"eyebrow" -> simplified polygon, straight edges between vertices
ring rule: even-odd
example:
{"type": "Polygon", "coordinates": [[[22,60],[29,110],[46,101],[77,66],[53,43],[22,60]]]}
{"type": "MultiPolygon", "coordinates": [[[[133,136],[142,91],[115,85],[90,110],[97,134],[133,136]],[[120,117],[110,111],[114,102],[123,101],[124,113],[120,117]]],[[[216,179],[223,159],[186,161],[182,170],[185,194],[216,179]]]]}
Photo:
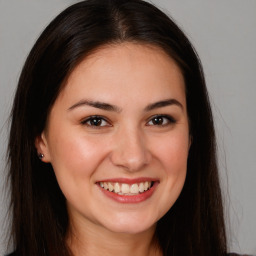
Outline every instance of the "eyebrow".
{"type": "MultiPolygon", "coordinates": [[[[79,107],[85,106],[89,106],[100,109],[108,111],[111,111],[120,113],[122,110],[121,108],[115,105],[109,104],[104,102],[88,100],[83,99],[83,100],[80,101],[68,108],[69,111],[79,107]]],[[[144,111],[147,112],[155,109],[172,105],[175,105],[179,107],[183,110],[183,106],[178,100],[174,99],[166,99],[168,100],[164,100],[150,104],[144,108],[144,111]]]]}
{"type": "Polygon", "coordinates": [[[100,109],[108,111],[119,112],[121,112],[121,109],[118,107],[117,106],[102,102],[96,101],[86,100],[82,100],[78,102],[70,107],[68,110],[72,110],[78,107],[84,106],[89,106],[100,109]]]}
{"type": "Polygon", "coordinates": [[[161,101],[154,103],[150,104],[144,109],[146,112],[149,111],[159,108],[168,106],[173,105],[175,105],[179,107],[183,110],[183,106],[178,100],[174,99],[169,99],[161,101]]]}

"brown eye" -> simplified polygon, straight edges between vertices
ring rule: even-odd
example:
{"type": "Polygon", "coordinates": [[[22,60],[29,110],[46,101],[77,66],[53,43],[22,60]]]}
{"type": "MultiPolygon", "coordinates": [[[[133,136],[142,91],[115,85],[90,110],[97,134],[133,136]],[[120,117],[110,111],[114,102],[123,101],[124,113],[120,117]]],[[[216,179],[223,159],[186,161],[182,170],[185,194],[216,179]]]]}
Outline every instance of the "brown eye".
{"type": "Polygon", "coordinates": [[[94,116],[92,116],[86,119],[87,120],[82,121],[82,124],[85,125],[93,127],[100,127],[109,126],[109,123],[102,117],[94,116]]]}
{"type": "Polygon", "coordinates": [[[98,118],[92,118],[94,119],[90,119],[87,123],[93,126],[101,126],[102,122],[102,119],[98,118]]]}
{"type": "Polygon", "coordinates": [[[163,117],[154,117],[152,120],[153,125],[163,125],[164,121],[165,121],[163,117]]]}
{"type": "Polygon", "coordinates": [[[152,126],[164,126],[169,124],[177,122],[170,116],[164,115],[158,115],[153,117],[152,117],[147,124],[147,125],[152,126]]]}

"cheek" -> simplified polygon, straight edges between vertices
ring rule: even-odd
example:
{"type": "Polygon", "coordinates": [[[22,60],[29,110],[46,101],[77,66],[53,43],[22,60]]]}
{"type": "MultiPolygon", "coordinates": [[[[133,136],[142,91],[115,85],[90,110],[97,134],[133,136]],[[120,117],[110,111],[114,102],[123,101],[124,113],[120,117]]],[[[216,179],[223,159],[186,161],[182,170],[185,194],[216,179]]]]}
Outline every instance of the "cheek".
{"type": "Polygon", "coordinates": [[[163,174],[164,176],[162,182],[164,183],[165,191],[163,200],[166,200],[171,206],[175,202],[179,195],[183,187],[185,181],[187,170],[187,161],[189,149],[189,141],[188,137],[186,133],[175,133],[170,136],[160,144],[156,147],[157,157],[161,164],[161,168],[164,170],[163,174]]]}
{"type": "Polygon", "coordinates": [[[180,172],[182,172],[186,171],[188,154],[189,150],[189,139],[187,133],[183,133],[177,132],[178,133],[169,134],[171,135],[167,136],[161,140],[156,140],[154,144],[154,153],[159,160],[163,166],[167,174],[175,175],[179,175],[180,172]]]}
{"type": "Polygon", "coordinates": [[[86,166],[90,166],[90,164],[97,162],[97,158],[101,158],[101,152],[103,153],[102,147],[99,147],[99,143],[96,141],[86,137],[82,135],[80,136],[69,134],[68,136],[64,134],[60,134],[51,140],[52,141],[50,151],[52,161],[51,161],[54,166],[56,162],[57,163],[63,165],[63,167],[71,167],[76,165],[78,166],[82,165],[84,171],[86,166]]]}
{"type": "Polygon", "coordinates": [[[59,184],[65,195],[65,190],[74,190],[80,186],[82,180],[88,183],[92,182],[91,177],[104,157],[104,148],[101,143],[82,135],[81,136],[73,135],[70,132],[68,137],[65,133],[59,133],[58,136],[52,137],[52,141],[50,149],[51,159],[51,163],[52,165],[59,184]]]}
{"type": "Polygon", "coordinates": [[[164,167],[166,178],[166,189],[175,197],[173,198],[178,197],[183,187],[185,181],[187,170],[187,164],[188,150],[187,145],[184,144],[183,147],[180,145],[176,147],[175,144],[174,144],[167,148],[163,156],[162,160],[164,167]]]}
{"type": "Polygon", "coordinates": [[[69,133],[69,136],[59,133],[52,141],[51,154],[52,159],[51,163],[55,173],[58,184],[68,203],[68,205],[73,205],[76,209],[83,201],[90,205],[90,196],[92,193],[93,185],[95,181],[93,177],[104,157],[104,145],[102,148],[102,141],[97,141],[97,139],[88,138],[82,134],[80,136],[69,133]]]}

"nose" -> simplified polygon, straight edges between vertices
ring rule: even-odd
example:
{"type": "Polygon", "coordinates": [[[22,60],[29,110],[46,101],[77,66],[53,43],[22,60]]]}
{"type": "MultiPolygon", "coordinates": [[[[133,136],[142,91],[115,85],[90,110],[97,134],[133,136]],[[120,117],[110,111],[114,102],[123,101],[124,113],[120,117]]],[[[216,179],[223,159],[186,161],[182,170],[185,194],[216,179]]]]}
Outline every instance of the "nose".
{"type": "Polygon", "coordinates": [[[139,171],[149,164],[152,158],[150,151],[147,147],[146,140],[143,135],[139,130],[135,129],[125,129],[125,130],[118,132],[113,143],[113,149],[110,157],[113,164],[119,167],[121,167],[128,171],[133,172],[139,171]]]}

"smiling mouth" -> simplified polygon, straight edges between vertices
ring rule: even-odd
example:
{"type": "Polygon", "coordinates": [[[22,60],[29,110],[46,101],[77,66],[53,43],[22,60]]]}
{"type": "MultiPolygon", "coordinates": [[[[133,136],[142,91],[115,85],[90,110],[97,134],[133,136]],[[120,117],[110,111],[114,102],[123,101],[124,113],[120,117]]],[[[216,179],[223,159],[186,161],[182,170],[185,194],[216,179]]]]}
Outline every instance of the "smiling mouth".
{"type": "Polygon", "coordinates": [[[98,182],[99,186],[105,190],[106,190],[119,195],[133,196],[136,195],[141,194],[148,190],[153,186],[154,182],[152,181],[144,181],[146,182],[142,182],[131,184],[115,182],[98,182]]]}

